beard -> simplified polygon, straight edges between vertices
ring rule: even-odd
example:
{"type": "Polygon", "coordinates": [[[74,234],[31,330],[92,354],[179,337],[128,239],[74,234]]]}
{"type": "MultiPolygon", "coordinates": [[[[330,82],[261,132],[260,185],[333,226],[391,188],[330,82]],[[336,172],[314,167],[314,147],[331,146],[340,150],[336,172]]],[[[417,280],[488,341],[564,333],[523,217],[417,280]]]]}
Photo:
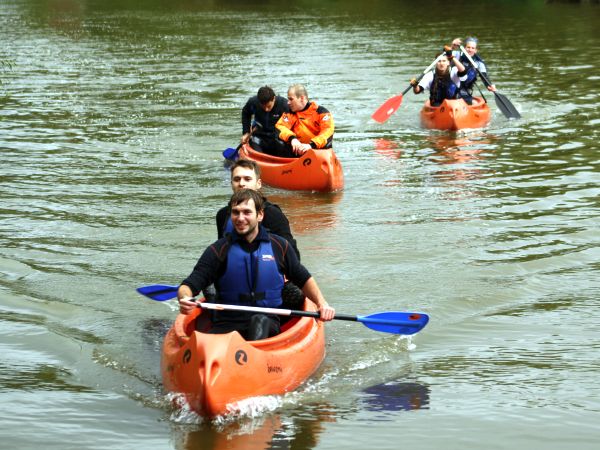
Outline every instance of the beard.
{"type": "Polygon", "coordinates": [[[246,231],[240,232],[236,227],[236,232],[239,236],[244,237],[245,237],[253,233],[256,228],[257,228],[258,224],[253,224],[255,225],[250,225],[246,231]]]}

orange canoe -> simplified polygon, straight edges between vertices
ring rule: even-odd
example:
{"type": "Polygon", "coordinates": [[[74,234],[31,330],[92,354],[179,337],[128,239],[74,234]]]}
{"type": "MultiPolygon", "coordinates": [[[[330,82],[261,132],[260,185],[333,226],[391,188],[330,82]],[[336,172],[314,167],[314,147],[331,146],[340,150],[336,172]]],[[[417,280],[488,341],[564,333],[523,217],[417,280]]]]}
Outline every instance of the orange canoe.
{"type": "Polygon", "coordinates": [[[341,190],[344,186],[344,179],[342,167],[340,162],[332,149],[310,150],[298,158],[282,158],[256,151],[246,144],[239,149],[239,158],[253,160],[261,167],[261,177],[263,182],[270,186],[290,190],[329,192],[341,190]]]}
{"type": "Polygon", "coordinates": [[[444,100],[440,106],[432,107],[428,99],[420,113],[422,126],[430,129],[453,130],[479,128],[486,126],[489,123],[491,115],[490,108],[482,97],[473,97],[473,105],[468,105],[463,99],[444,100]]]}
{"type": "MultiPolygon", "coordinates": [[[[245,341],[238,332],[223,334],[209,334],[196,331],[196,320],[200,321],[201,329],[207,329],[210,325],[209,314],[199,308],[191,315],[179,315],[165,337],[162,350],[161,369],[165,391],[183,394],[191,409],[203,416],[212,418],[232,412],[228,405],[250,397],[266,395],[280,395],[295,389],[317,370],[325,355],[325,339],[323,322],[310,317],[292,318],[284,325],[279,335],[259,341],[245,341]]],[[[313,303],[307,300],[304,305],[307,310],[316,310],[313,303]]]]}

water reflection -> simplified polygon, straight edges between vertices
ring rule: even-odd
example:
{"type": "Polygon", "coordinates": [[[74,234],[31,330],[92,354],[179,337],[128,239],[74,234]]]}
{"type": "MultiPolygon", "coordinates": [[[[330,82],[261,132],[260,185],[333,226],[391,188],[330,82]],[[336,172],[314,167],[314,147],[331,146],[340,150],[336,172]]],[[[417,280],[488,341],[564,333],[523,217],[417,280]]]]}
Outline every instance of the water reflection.
{"type": "Polygon", "coordinates": [[[430,388],[426,385],[415,382],[390,381],[385,383],[380,384],[367,388],[363,391],[366,395],[362,396],[361,400],[364,407],[372,411],[407,411],[421,409],[428,409],[430,401],[430,388]]]}
{"type": "Polygon", "coordinates": [[[318,445],[320,436],[325,430],[325,423],[336,421],[329,405],[318,404],[303,408],[303,413],[291,415],[282,420],[282,415],[277,414],[255,418],[238,419],[234,422],[223,425],[217,425],[213,423],[204,423],[200,425],[175,425],[173,429],[173,440],[177,450],[230,450],[235,449],[246,450],[281,449],[312,449],[318,445]]]}
{"type": "Polygon", "coordinates": [[[387,158],[394,159],[399,159],[402,155],[402,151],[399,143],[390,140],[385,138],[379,138],[374,140],[374,148],[375,152],[387,158]]]}
{"type": "Polygon", "coordinates": [[[434,176],[441,180],[453,181],[458,180],[468,180],[481,178],[488,170],[478,163],[486,157],[486,151],[491,145],[494,137],[491,135],[482,131],[476,131],[468,134],[458,133],[433,133],[427,137],[426,142],[435,152],[430,155],[429,159],[440,165],[440,169],[434,172],[434,176]]]}
{"type": "MultiPolygon", "coordinates": [[[[411,172],[417,171],[420,177],[431,178],[435,181],[441,181],[447,187],[451,187],[451,192],[446,192],[445,196],[455,200],[479,195],[474,186],[469,181],[484,178],[490,171],[488,161],[493,154],[497,137],[483,130],[475,130],[466,132],[429,132],[422,140],[418,149],[410,148],[410,143],[391,139],[381,138],[373,140],[374,151],[379,155],[392,160],[415,161],[423,160],[419,155],[425,155],[425,160],[434,163],[425,165],[417,164],[404,164],[402,169],[411,172]]],[[[385,186],[395,186],[410,179],[410,175],[398,178],[390,179],[385,181],[385,186]]]]}
{"type": "MultiPolygon", "coordinates": [[[[82,19],[84,15],[84,9],[85,5],[82,2],[74,0],[51,0],[45,3],[46,11],[39,10],[47,18],[47,22],[50,27],[60,30],[71,35],[79,34],[83,31],[82,26],[82,19]]],[[[40,4],[41,9],[45,7],[40,4]]]]}
{"type": "Polygon", "coordinates": [[[221,428],[214,427],[208,424],[192,428],[188,426],[177,426],[173,431],[173,439],[177,450],[230,450],[237,449],[241,450],[254,449],[259,450],[271,448],[274,435],[282,426],[280,416],[271,416],[258,419],[249,419],[233,423],[221,428]]]}
{"type": "Polygon", "coordinates": [[[271,194],[267,190],[266,194],[270,202],[274,203],[279,205],[288,218],[293,233],[299,235],[313,233],[319,230],[335,228],[339,223],[338,208],[338,204],[342,198],[343,192],[330,193],[324,194],[310,193],[275,193],[271,194]]]}

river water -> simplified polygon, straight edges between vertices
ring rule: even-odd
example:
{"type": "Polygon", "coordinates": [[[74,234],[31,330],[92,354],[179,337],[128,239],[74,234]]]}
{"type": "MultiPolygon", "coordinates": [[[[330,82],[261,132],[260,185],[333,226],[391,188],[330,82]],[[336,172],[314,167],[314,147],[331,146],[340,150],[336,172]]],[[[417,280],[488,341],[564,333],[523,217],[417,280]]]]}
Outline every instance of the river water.
{"type": "Polygon", "coordinates": [[[5,448],[94,449],[334,449],[596,448],[600,435],[600,387],[599,166],[598,162],[600,10],[598,6],[547,4],[542,1],[500,2],[345,2],[3,0],[0,4],[0,61],[0,101],[0,437],[5,448]],[[306,83],[311,98],[330,109],[336,120],[335,149],[345,171],[345,190],[330,195],[264,190],[288,215],[305,262],[338,312],[356,314],[401,310],[428,312],[431,324],[411,339],[374,332],[359,324],[337,321],[327,324],[327,358],[317,374],[293,394],[252,400],[235,419],[205,423],[172,403],[162,390],[159,368],[161,338],[176,315],[172,304],[153,302],[136,294],[135,287],[157,283],[176,284],[189,273],[201,251],[216,238],[214,215],[231,193],[220,153],[240,139],[240,107],[261,85],[270,84],[281,95],[295,82],[306,83]],[[507,121],[486,93],[494,115],[488,128],[455,134],[420,129],[417,115],[425,97],[407,93],[399,110],[383,126],[370,120],[370,114],[388,98],[401,92],[431,61],[441,45],[467,33],[477,35],[494,83],[521,111],[522,120],[507,121]]]}

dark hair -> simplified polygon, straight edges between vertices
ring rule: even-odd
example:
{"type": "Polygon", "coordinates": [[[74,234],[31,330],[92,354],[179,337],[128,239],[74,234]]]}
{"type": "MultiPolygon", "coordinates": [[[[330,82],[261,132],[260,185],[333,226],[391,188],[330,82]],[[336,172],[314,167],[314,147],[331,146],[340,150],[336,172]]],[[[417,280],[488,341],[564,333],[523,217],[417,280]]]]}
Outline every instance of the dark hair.
{"type": "MultiPolygon", "coordinates": [[[[443,73],[439,73],[437,66],[437,60],[436,62],[435,73],[437,76],[433,78],[433,82],[430,88],[431,93],[437,92],[441,88],[443,81],[451,82],[450,64],[443,73]]],[[[436,54],[438,58],[443,55],[445,55],[445,52],[436,54]]]]}
{"type": "Polygon", "coordinates": [[[254,171],[256,175],[256,179],[259,180],[261,177],[261,172],[260,168],[256,162],[251,160],[241,159],[239,159],[233,163],[230,169],[231,171],[231,175],[233,175],[233,171],[238,167],[249,169],[254,171]]]}
{"type": "Polygon", "coordinates": [[[257,95],[258,101],[263,105],[267,103],[272,100],[275,96],[275,93],[271,87],[267,86],[262,86],[264,87],[259,88],[257,95]]]}
{"type": "Polygon", "coordinates": [[[245,189],[241,189],[232,195],[229,203],[230,209],[232,207],[248,201],[253,199],[256,209],[256,213],[262,212],[264,209],[264,199],[260,193],[252,189],[243,188],[245,189]]]}

